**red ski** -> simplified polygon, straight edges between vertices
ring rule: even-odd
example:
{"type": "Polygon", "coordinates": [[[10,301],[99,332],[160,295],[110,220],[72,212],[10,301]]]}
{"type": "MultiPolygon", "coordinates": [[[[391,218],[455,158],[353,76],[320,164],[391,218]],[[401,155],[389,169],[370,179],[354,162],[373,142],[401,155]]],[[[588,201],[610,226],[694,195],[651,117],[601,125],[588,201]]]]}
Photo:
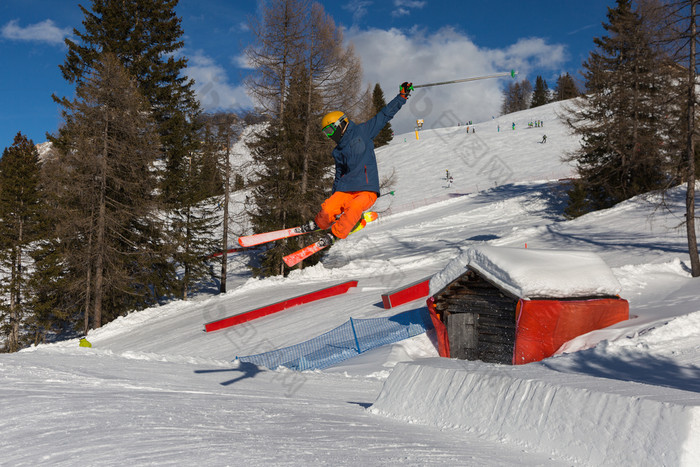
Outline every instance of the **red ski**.
{"type": "Polygon", "coordinates": [[[325,248],[331,244],[329,243],[323,243],[323,239],[313,243],[283,258],[288,267],[292,267],[308,257],[325,248]]]}
{"type": "Polygon", "coordinates": [[[239,244],[244,247],[249,247],[286,238],[302,235],[310,232],[304,232],[299,226],[294,228],[284,229],[276,231],[256,234],[240,237],[238,240],[239,244]]]}
{"type": "MultiPolygon", "coordinates": [[[[305,259],[330,245],[326,237],[307,246],[283,258],[288,267],[292,267],[305,259]]],[[[370,211],[363,214],[363,216],[350,233],[351,234],[363,229],[368,222],[372,222],[378,218],[378,213],[370,211]]]]}

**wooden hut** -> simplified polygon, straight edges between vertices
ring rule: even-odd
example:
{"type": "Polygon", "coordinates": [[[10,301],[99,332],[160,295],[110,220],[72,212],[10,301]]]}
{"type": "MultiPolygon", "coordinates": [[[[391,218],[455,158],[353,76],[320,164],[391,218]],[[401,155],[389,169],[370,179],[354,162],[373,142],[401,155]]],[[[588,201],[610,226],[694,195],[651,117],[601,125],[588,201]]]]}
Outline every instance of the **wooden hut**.
{"type": "Polygon", "coordinates": [[[505,364],[520,364],[540,360],[554,354],[561,345],[577,336],[628,319],[628,302],[619,297],[619,284],[601,258],[591,252],[521,249],[482,246],[473,248],[454,260],[431,280],[428,305],[437,334],[440,356],[505,364]]]}

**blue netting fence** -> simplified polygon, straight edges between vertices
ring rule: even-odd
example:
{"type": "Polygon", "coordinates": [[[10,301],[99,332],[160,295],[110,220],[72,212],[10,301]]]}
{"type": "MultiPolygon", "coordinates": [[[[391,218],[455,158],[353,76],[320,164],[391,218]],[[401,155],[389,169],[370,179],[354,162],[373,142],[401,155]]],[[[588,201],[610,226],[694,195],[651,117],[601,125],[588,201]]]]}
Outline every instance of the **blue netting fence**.
{"type": "Polygon", "coordinates": [[[237,358],[242,362],[248,362],[271,369],[281,366],[299,371],[313,369],[324,369],[356,356],[371,349],[419,335],[433,328],[427,308],[419,308],[390,317],[366,319],[352,319],[338,327],[308,341],[288,347],[255,355],[237,358]]]}

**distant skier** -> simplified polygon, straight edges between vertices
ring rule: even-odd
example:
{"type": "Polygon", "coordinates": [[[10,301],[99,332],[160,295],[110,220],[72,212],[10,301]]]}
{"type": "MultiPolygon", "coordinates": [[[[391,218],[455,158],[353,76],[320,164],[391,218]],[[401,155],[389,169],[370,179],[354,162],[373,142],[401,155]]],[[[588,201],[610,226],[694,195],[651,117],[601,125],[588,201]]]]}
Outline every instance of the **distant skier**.
{"type": "Polygon", "coordinates": [[[540,143],[544,144],[545,142],[546,144],[547,138],[546,133],[545,136],[544,134],[540,143]]]}
{"type": "Polygon", "coordinates": [[[384,126],[389,122],[405,103],[413,89],[412,83],[406,82],[401,84],[399,94],[371,119],[364,123],[357,124],[349,120],[342,111],[334,111],[327,114],[322,118],[322,132],[337,144],[332,153],[335,162],[335,177],[332,189],[332,194],[322,205],[320,211],[313,220],[302,226],[304,232],[331,228],[331,232],[319,240],[318,244],[331,245],[337,239],[345,239],[361,218],[364,212],[372,206],[380,194],[378,171],[373,140],[384,126]]]}

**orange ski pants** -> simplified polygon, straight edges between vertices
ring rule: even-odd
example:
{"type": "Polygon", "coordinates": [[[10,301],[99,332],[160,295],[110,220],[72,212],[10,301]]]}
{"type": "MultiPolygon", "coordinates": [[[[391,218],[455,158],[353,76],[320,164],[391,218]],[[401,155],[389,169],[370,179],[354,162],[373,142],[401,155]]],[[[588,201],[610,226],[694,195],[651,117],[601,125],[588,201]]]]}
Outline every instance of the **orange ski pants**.
{"type": "Polygon", "coordinates": [[[363,212],[371,207],[375,202],[377,198],[377,194],[369,191],[359,191],[355,192],[336,192],[329,197],[322,205],[320,210],[315,219],[315,223],[322,229],[326,229],[332,226],[331,231],[337,237],[342,239],[347,237],[358,221],[362,218],[363,212]]]}

